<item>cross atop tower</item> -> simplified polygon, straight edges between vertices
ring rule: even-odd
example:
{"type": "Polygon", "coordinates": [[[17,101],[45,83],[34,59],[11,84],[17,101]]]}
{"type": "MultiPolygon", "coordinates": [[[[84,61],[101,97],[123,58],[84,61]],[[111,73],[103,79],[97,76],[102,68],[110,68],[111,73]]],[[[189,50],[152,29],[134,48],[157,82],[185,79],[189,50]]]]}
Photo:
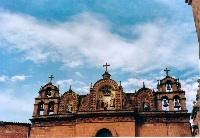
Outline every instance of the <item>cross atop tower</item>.
{"type": "Polygon", "coordinates": [[[50,78],[50,83],[52,83],[52,79],[54,78],[52,74],[49,78],[50,78]]]}
{"type": "Polygon", "coordinates": [[[168,72],[171,71],[166,68],[166,70],[163,70],[166,72],[166,76],[168,76],[168,72]]]}
{"type": "Polygon", "coordinates": [[[110,65],[106,63],[106,65],[103,65],[103,67],[106,66],[106,73],[107,71],[107,67],[110,66],[110,65]]]}

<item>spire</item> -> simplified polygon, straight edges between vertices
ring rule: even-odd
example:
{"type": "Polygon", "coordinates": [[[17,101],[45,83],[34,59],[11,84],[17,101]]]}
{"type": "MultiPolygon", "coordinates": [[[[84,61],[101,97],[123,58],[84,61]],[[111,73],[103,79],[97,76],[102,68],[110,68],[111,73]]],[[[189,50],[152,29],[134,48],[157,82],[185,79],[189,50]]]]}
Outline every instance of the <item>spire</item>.
{"type": "Polygon", "coordinates": [[[70,84],[69,92],[72,92],[71,86],[70,84]]]}
{"type": "Polygon", "coordinates": [[[156,81],[158,81],[157,86],[160,85],[159,82],[159,80],[156,81]]]}
{"type": "Polygon", "coordinates": [[[143,88],[145,88],[145,83],[143,81],[143,88]]]}

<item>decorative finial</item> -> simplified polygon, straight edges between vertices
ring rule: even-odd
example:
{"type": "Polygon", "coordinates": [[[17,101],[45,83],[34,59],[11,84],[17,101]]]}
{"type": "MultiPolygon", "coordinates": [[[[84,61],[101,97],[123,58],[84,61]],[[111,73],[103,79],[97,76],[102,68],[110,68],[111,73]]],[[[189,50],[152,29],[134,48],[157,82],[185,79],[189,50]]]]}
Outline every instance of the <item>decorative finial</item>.
{"type": "Polygon", "coordinates": [[[103,67],[106,66],[106,72],[108,72],[107,67],[110,66],[110,65],[106,63],[106,65],[103,65],[103,67]]]}
{"type": "Polygon", "coordinates": [[[72,89],[71,88],[71,84],[69,89],[71,92],[72,89]]]}
{"type": "Polygon", "coordinates": [[[158,81],[157,85],[161,85],[159,83],[159,80],[156,81],[158,81]]]}
{"type": "Polygon", "coordinates": [[[196,101],[193,101],[193,106],[197,105],[196,104],[196,101]]]}
{"type": "Polygon", "coordinates": [[[119,85],[120,87],[121,85],[121,80],[119,85]]]}
{"type": "Polygon", "coordinates": [[[92,82],[90,87],[91,89],[92,87],[92,82]]]}
{"type": "Polygon", "coordinates": [[[143,88],[145,88],[145,83],[143,81],[143,88]]]}
{"type": "Polygon", "coordinates": [[[52,74],[49,78],[50,78],[50,83],[52,83],[52,79],[54,78],[52,74]]]}
{"type": "Polygon", "coordinates": [[[171,71],[166,68],[166,70],[163,70],[166,72],[166,76],[168,76],[168,72],[171,71]]]}

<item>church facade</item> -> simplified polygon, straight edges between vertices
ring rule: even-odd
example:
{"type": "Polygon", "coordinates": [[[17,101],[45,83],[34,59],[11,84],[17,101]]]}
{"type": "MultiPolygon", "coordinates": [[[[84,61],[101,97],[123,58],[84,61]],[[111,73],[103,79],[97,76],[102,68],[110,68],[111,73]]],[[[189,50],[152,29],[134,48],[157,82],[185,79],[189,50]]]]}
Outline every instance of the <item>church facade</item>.
{"type": "MultiPolygon", "coordinates": [[[[68,91],[61,95],[59,92],[59,86],[54,86],[51,79],[50,82],[40,88],[39,93],[35,100],[33,115],[31,121],[30,137],[34,138],[41,137],[97,137],[101,136],[126,137],[126,136],[133,137],[135,136],[140,137],[164,137],[168,136],[172,137],[187,136],[187,137],[191,136],[190,115],[186,108],[186,104],[185,91],[182,90],[179,80],[169,76],[168,73],[169,69],[166,69],[166,77],[158,81],[157,87],[157,91],[146,88],[144,82],[142,88],[132,93],[127,93],[123,91],[123,88],[120,81],[119,85],[115,80],[111,79],[107,69],[108,64],[106,64],[106,71],[102,76],[103,78],[98,80],[93,86],[91,83],[90,91],[85,95],[79,95],[71,89],[71,85],[68,91]]],[[[53,76],[49,77],[52,79],[53,76]]]]}

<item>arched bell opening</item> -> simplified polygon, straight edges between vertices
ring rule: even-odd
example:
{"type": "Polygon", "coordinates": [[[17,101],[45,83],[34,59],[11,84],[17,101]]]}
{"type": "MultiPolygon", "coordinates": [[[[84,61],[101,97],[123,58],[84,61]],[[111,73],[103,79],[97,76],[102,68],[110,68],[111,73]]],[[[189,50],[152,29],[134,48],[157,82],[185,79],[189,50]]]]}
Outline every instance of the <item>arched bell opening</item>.
{"type": "Polygon", "coordinates": [[[105,128],[102,128],[104,129],[100,129],[96,134],[95,137],[112,137],[112,133],[110,132],[111,131],[105,128]]]}
{"type": "Polygon", "coordinates": [[[177,95],[176,94],[173,98],[174,104],[174,110],[181,110],[180,97],[177,95]]]}
{"type": "Polygon", "coordinates": [[[51,115],[49,114],[54,114],[54,102],[50,101],[52,102],[49,102],[48,107],[48,114],[51,115]]]}
{"type": "Polygon", "coordinates": [[[46,90],[46,96],[48,97],[52,96],[51,95],[52,90],[51,87],[47,87],[46,90]]]}
{"type": "Polygon", "coordinates": [[[163,96],[162,99],[162,110],[169,111],[169,101],[167,96],[163,96]]]}
{"type": "Polygon", "coordinates": [[[38,105],[38,115],[43,115],[44,111],[44,102],[40,102],[38,105]]]}
{"type": "Polygon", "coordinates": [[[172,91],[172,83],[169,79],[168,82],[167,80],[165,84],[166,88],[166,92],[168,92],[172,91]]]}

